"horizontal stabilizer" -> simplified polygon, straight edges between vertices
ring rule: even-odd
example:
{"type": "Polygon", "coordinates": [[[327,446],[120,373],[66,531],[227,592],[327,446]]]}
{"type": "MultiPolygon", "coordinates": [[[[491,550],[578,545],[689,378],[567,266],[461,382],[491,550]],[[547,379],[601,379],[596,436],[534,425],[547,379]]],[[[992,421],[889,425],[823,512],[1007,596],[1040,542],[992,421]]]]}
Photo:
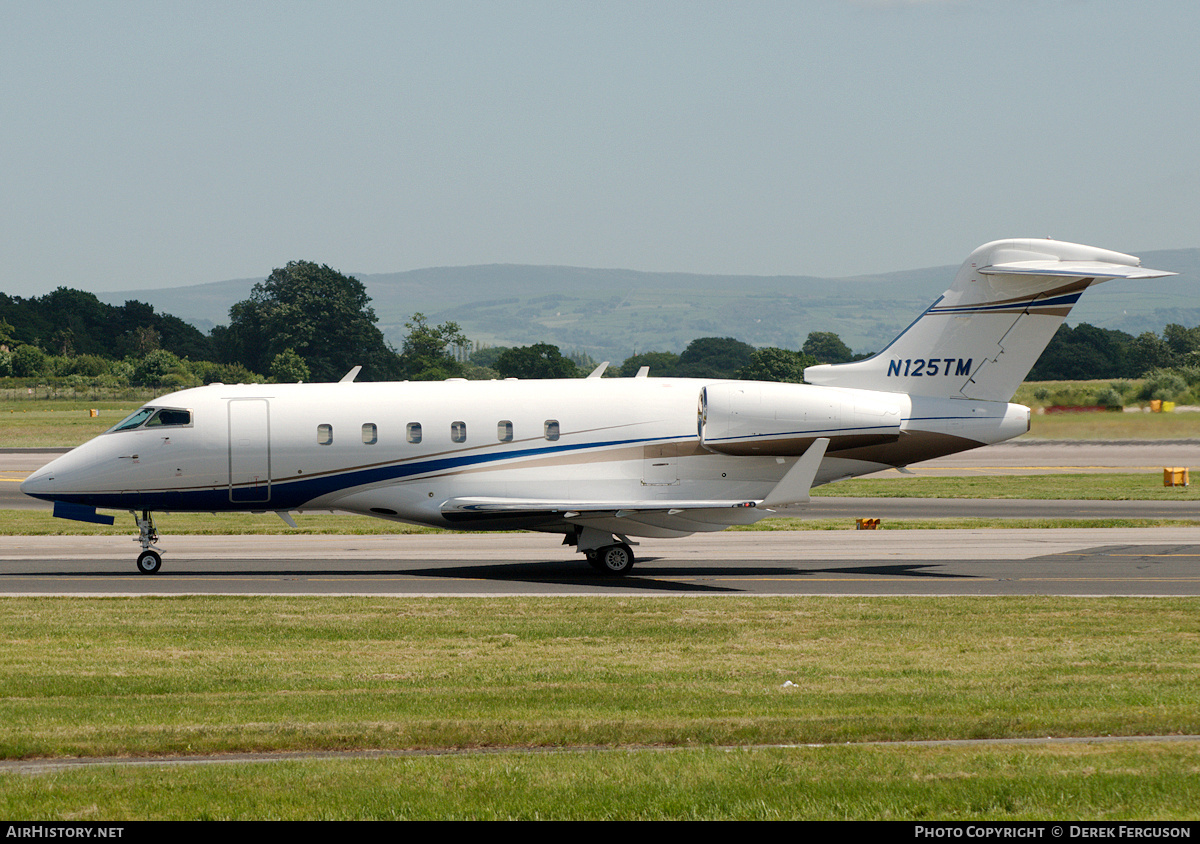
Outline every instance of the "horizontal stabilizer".
{"type": "Polygon", "coordinates": [[[1140,267],[1101,262],[1039,261],[1025,261],[997,264],[981,268],[977,271],[984,275],[1021,275],[1105,279],[1147,279],[1175,275],[1176,273],[1140,267]]]}

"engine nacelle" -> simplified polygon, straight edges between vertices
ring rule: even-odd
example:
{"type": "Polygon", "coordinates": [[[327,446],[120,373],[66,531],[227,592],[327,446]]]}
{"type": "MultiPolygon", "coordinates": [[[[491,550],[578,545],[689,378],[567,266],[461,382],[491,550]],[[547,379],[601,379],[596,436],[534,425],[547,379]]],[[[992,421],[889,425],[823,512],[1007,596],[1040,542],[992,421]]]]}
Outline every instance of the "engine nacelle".
{"type": "Polygon", "coordinates": [[[724,382],[704,386],[699,395],[698,430],[702,447],[721,454],[791,456],[803,454],[816,438],[830,438],[828,452],[892,442],[898,439],[907,396],[852,389],[769,382],[724,382]]]}

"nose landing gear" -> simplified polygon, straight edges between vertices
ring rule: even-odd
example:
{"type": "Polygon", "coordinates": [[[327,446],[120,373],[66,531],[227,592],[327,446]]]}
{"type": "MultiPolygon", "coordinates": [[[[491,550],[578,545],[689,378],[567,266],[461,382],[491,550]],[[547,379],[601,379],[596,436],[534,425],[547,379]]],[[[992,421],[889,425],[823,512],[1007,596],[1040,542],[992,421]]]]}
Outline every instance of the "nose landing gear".
{"type": "Polygon", "coordinates": [[[139,536],[132,541],[141,543],[142,550],[137,559],[137,569],[144,574],[154,574],[160,570],[162,562],[161,553],[151,547],[158,541],[158,535],[153,523],[150,511],[142,511],[142,517],[138,516],[136,511],[131,511],[139,530],[139,536]]]}

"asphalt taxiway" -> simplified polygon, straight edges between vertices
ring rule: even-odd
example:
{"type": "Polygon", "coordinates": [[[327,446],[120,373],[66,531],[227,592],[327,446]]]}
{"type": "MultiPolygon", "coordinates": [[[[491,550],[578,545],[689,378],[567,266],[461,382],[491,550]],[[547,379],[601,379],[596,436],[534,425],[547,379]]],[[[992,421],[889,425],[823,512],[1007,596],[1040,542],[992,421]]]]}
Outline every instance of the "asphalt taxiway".
{"type": "Polygon", "coordinates": [[[553,536],[537,534],[313,536],[183,536],[166,538],[162,573],[139,575],[134,568],[135,544],[122,537],[8,537],[0,551],[0,594],[115,595],[221,594],[322,595],[655,595],[678,594],[777,595],[965,595],[1200,596],[1200,528],[1167,528],[1084,530],[734,531],[669,540],[643,540],[636,550],[639,561],[629,576],[614,579],[595,572],[553,536]]]}

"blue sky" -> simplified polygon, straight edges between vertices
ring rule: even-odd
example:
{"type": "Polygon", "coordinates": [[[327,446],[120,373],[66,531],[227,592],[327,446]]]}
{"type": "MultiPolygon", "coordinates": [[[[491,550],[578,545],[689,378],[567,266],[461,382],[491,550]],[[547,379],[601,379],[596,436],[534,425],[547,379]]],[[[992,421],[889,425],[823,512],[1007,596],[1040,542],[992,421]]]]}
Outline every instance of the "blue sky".
{"type": "Polygon", "coordinates": [[[313,260],[359,275],[447,265],[518,263],[712,273],[847,275],[956,263],[982,242],[1002,237],[1051,236],[1126,251],[1200,246],[1200,9],[1195,0],[793,0],[789,2],[453,2],[166,2],[0,0],[0,291],[29,297],[63,286],[98,291],[180,285],[263,275],[293,259],[313,260]]]}

